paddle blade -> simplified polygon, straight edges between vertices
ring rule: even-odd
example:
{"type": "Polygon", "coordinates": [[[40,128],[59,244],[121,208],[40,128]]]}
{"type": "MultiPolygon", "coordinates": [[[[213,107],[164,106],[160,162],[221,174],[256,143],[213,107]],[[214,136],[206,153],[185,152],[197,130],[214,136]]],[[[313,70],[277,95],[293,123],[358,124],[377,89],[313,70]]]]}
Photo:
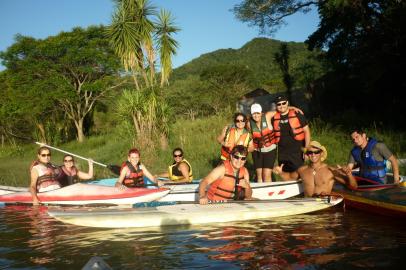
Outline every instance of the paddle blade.
{"type": "Polygon", "coordinates": [[[121,175],[120,174],[121,167],[117,165],[114,165],[111,164],[107,165],[107,168],[112,172],[117,175],[121,175]]]}

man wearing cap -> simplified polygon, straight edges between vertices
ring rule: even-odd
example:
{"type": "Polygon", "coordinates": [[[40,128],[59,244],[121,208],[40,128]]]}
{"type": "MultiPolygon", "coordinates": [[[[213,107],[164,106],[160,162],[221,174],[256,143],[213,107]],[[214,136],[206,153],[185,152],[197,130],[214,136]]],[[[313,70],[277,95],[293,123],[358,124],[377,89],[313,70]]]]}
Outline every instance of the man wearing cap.
{"type": "Polygon", "coordinates": [[[304,163],[304,159],[302,151],[302,148],[308,145],[310,141],[310,129],[307,120],[303,114],[303,113],[293,110],[289,106],[289,102],[286,96],[280,94],[275,101],[277,110],[275,114],[272,118],[272,124],[275,136],[275,142],[278,147],[278,164],[283,166],[284,172],[291,173],[285,180],[294,179],[295,173],[304,163]]]}
{"type": "MultiPolygon", "coordinates": [[[[357,183],[352,174],[345,171],[345,169],[340,167],[336,168],[331,167],[324,163],[327,157],[327,149],[317,141],[311,141],[308,147],[304,148],[303,151],[308,158],[310,163],[299,168],[297,173],[303,181],[304,196],[309,197],[320,195],[326,195],[331,193],[335,181],[343,184],[352,189],[357,188],[357,183]]],[[[274,173],[286,174],[288,173],[282,171],[283,165],[274,168],[274,173]]]]}

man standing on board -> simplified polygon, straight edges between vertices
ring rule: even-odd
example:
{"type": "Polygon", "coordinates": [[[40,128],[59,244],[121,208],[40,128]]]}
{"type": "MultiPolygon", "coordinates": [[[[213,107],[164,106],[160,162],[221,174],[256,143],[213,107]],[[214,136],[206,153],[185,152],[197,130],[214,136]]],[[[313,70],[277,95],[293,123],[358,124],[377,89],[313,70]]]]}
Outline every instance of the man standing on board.
{"type": "Polygon", "coordinates": [[[276,113],[272,118],[272,125],[274,130],[275,142],[277,143],[278,161],[279,166],[283,165],[283,171],[289,174],[283,174],[287,177],[283,180],[297,179],[297,171],[304,163],[304,158],[302,148],[307,146],[310,141],[310,129],[306,118],[302,113],[289,108],[289,102],[286,96],[281,95],[275,98],[276,108],[276,113]]]}

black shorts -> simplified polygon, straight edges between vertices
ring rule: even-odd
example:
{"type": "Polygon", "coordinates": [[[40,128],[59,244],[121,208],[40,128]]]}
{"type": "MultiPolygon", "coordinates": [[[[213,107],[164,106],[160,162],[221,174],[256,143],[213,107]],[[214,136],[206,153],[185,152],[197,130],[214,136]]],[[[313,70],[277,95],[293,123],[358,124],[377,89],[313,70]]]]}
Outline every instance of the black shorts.
{"type": "Polygon", "coordinates": [[[263,168],[267,168],[271,169],[275,166],[274,165],[276,158],[276,149],[275,149],[268,152],[264,152],[254,151],[253,150],[252,155],[254,166],[255,169],[263,168]]]}
{"type": "Polygon", "coordinates": [[[289,159],[290,160],[284,159],[282,159],[278,160],[278,165],[284,164],[283,169],[284,172],[293,172],[298,170],[304,163],[303,155],[301,152],[300,154],[292,155],[291,156],[289,159]]]}

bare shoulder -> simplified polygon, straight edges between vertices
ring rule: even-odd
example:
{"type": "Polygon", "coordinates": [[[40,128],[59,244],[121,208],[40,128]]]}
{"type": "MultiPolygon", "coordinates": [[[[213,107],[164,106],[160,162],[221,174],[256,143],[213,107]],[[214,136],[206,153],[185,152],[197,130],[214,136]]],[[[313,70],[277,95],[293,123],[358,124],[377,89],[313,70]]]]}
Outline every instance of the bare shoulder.
{"type": "Polygon", "coordinates": [[[270,120],[276,113],[276,111],[267,111],[265,115],[265,117],[268,119],[266,120],[270,120]]]}
{"type": "Polygon", "coordinates": [[[301,166],[298,170],[299,174],[301,172],[305,172],[307,170],[311,169],[309,166],[305,165],[301,166]]]}
{"type": "Polygon", "coordinates": [[[181,162],[179,165],[179,169],[188,169],[189,167],[185,162],[181,162]]]}
{"type": "Polygon", "coordinates": [[[222,164],[212,170],[205,178],[205,179],[209,184],[216,180],[217,179],[222,178],[225,172],[225,166],[222,164]]]}

